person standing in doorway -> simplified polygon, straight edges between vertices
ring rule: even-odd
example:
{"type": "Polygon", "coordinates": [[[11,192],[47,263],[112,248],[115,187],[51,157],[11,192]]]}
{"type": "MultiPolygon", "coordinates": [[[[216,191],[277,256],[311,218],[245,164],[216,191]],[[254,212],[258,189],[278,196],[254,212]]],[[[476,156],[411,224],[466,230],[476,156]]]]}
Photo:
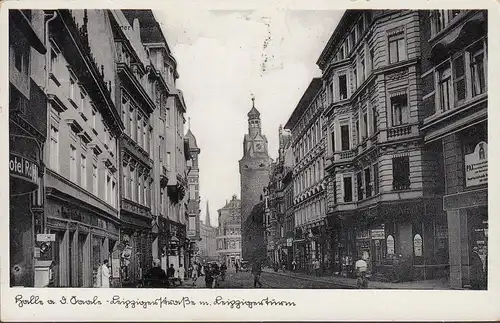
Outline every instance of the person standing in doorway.
{"type": "Polygon", "coordinates": [[[260,277],[262,270],[261,264],[259,260],[255,261],[252,267],[252,273],[254,277],[254,288],[258,287],[256,286],[258,285],[260,289],[262,287],[262,283],[260,281],[260,277]]]}
{"type": "Polygon", "coordinates": [[[108,267],[108,261],[106,258],[103,262],[103,264],[100,269],[101,277],[101,288],[109,288],[110,286],[110,271],[108,267]]]}
{"type": "Polygon", "coordinates": [[[368,282],[366,276],[368,266],[366,261],[362,258],[360,258],[355,264],[355,270],[358,278],[357,279],[357,287],[360,289],[366,289],[368,286],[368,282]]]}
{"type": "Polygon", "coordinates": [[[315,275],[318,276],[320,276],[320,261],[317,259],[315,259],[313,263],[315,275]]]}

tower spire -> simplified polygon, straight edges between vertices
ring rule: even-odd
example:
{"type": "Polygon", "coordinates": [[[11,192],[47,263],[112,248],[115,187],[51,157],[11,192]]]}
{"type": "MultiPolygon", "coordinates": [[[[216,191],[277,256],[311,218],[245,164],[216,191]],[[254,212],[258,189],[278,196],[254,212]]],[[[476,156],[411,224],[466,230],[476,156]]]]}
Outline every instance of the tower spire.
{"type": "Polygon", "coordinates": [[[205,225],[211,226],[210,218],[209,207],[209,202],[207,199],[206,206],[206,214],[205,225]]]}
{"type": "Polygon", "coordinates": [[[190,117],[188,117],[188,130],[190,130],[190,117]]]}
{"type": "Polygon", "coordinates": [[[255,103],[254,105],[255,101],[255,96],[252,92],[251,97],[252,103],[252,107],[255,108],[255,103]]]}

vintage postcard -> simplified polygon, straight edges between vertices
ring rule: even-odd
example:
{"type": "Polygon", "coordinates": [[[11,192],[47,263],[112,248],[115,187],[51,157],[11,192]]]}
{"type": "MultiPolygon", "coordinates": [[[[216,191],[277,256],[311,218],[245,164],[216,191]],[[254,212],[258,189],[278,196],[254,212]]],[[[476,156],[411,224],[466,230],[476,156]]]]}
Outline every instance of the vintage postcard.
{"type": "Polygon", "coordinates": [[[498,69],[498,4],[492,1],[404,3],[388,2],[220,2],[7,2],[1,6],[1,88],[2,156],[10,160],[0,192],[4,209],[2,220],[2,320],[217,320],[477,320],[498,318],[498,229],[495,213],[495,169],[488,166],[495,163],[495,124],[488,125],[489,113],[495,114],[495,77],[498,69]]]}

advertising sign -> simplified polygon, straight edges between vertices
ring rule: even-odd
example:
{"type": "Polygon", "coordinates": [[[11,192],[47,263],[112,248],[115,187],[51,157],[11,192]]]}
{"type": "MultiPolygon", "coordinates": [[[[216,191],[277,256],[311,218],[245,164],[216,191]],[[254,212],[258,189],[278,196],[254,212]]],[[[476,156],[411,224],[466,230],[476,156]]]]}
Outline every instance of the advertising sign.
{"type": "Polygon", "coordinates": [[[385,238],[385,229],[372,229],[371,232],[371,239],[374,240],[384,240],[385,238]]]}
{"type": "Polygon", "coordinates": [[[10,174],[32,182],[37,184],[38,176],[38,165],[33,161],[17,154],[11,152],[10,155],[9,166],[9,170],[10,174]]]}
{"type": "Polygon", "coordinates": [[[488,183],[488,166],[487,147],[487,143],[482,141],[477,144],[475,148],[473,153],[465,155],[465,178],[467,187],[472,186],[484,184],[488,183]]]}
{"type": "Polygon", "coordinates": [[[55,235],[56,234],[37,234],[36,236],[36,240],[39,242],[52,242],[56,240],[55,235]]]}
{"type": "Polygon", "coordinates": [[[292,247],[293,243],[293,238],[287,238],[286,243],[287,247],[292,247]]]}
{"type": "Polygon", "coordinates": [[[421,257],[422,255],[422,249],[423,244],[422,241],[422,237],[418,234],[417,233],[414,237],[414,253],[416,257],[421,257]]]}
{"type": "Polygon", "coordinates": [[[392,235],[389,235],[387,238],[387,254],[393,255],[395,252],[395,244],[394,239],[392,235]]]}

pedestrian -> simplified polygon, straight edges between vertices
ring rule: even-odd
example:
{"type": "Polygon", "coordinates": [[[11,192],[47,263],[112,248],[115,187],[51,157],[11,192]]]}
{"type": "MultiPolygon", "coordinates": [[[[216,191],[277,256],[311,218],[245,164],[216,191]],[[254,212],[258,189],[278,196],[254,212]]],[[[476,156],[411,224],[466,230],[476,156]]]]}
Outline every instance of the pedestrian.
{"type": "Polygon", "coordinates": [[[196,284],[198,276],[198,267],[197,263],[194,263],[191,277],[192,279],[192,286],[196,286],[196,284]]]}
{"type": "Polygon", "coordinates": [[[173,264],[170,264],[170,266],[167,270],[167,278],[170,284],[171,282],[175,287],[175,275],[176,271],[173,264]]]}
{"type": "Polygon", "coordinates": [[[237,261],[235,264],[235,270],[237,274],[239,270],[239,266],[237,261]]]}
{"type": "Polygon", "coordinates": [[[178,276],[179,279],[181,284],[184,282],[185,276],[185,269],[181,263],[179,266],[179,269],[177,270],[178,276]]]}
{"type": "Polygon", "coordinates": [[[164,287],[164,282],[163,282],[167,277],[167,276],[165,272],[161,267],[161,262],[158,258],[153,261],[153,266],[148,272],[145,277],[153,280],[149,282],[149,287],[154,287],[159,288],[164,287]]]}
{"type": "Polygon", "coordinates": [[[315,259],[313,263],[314,267],[314,269],[316,276],[320,276],[320,261],[317,259],[315,259]]]}
{"type": "Polygon", "coordinates": [[[205,282],[206,288],[212,288],[213,280],[214,280],[213,278],[211,268],[210,270],[209,265],[205,265],[204,270],[205,282]]]}
{"type": "Polygon", "coordinates": [[[105,259],[102,266],[100,266],[100,280],[101,282],[100,287],[103,288],[109,288],[110,286],[110,271],[108,267],[108,261],[109,260],[105,259]]]}
{"type": "Polygon", "coordinates": [[[355,270],[358,278],[357,279],[357,287],[361,289],[366,289],[368,286],[368,282],[366,276],[366,274],[368,266],[366,262],[363,258],[360,258],[355,264],[355,270]]]}
{"type": "Polygon", "coordinates": [[[252,267],[252,273],[254,277],[254,289],[255,287],[256,289],[257,285],[261,288],[262,287],[262,283],[260,281],[260,277],[262,270],[262,268],[260,262],[259,260],[255,261],[252,267]]]}
{"type": "Polygon", "coordinates": [[[484,270],[483,262],[479,254],[479,247],[475,246],[471,255],[471,272],[470,285],[473,290],[477,290],[486,289],[485,283],[486,281],[485,277],[484,270]]]}
{"type": "Polygon", "coordinates": [[[292,271],[295,272],[296,272],[296,268],[297,264],[295,260],[293,260],[292,263],[292,271]]]}

